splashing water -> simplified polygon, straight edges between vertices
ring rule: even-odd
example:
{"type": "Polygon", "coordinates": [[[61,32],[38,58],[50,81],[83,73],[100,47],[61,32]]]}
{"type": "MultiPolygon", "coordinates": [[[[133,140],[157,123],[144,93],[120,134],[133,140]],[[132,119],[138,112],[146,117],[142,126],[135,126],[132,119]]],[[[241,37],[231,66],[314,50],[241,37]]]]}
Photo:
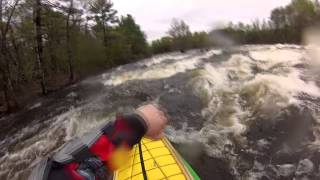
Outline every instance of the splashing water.
{"type": "Polygon", "coordinates": [[[166,130],[166,134],[183,156],[190,161],[203,179],[302,179],[315,179],[320,178],[319,166],[320,122],[319,102],[320,98],[319,79],[309,68],[309,64],[313,60],[306,48],[294,45],[280,45],[262,46],[244,46],[227,49],[217,49],[206,52],[195,50],[184,54],[178,53],[165,54],[114,69],[99,76],[90,78],[51,97],[47,101],[35,103],[26,111],[1,119],[2,123],[12,122],[7,127],[3,127],[1,139],[0,179],[25,179],[34,165],[43,157],[51,154],[62,146],[68,141],[87,132],[113,118],[116,112],[122,112],[148,101],[157,99],[168,108],[171,121],[166,130]],[[196,143],[199,148],[192,148],[196,143]]]}

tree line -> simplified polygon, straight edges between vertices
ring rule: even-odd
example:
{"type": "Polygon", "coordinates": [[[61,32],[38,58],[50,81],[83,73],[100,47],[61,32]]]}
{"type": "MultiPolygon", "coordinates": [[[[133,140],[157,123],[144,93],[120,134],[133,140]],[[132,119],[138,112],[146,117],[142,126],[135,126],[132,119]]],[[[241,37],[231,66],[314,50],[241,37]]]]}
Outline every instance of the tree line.
{"type": "Polygon", "coordinates": [[[191,32],[189,27],[183,20],[173,19],[171,25],[171,26],[167,33],[169,35],[164,37],[160,39],[152,41],[151,46],[151,50],[153,54],[155,54],[173,51],[179,51],[183,52],[189,49],[202,48],[207,48],[211,46],[212,45],[211,40],[208,33],[204,31],[198,32],[191,32]]]}
{"type": "Polygon", "coordinates": [[[291,3],[283,7],[279,7],[272,10],[269,20],[265,20],[261,21],[257,20],[250,24],[246,24],[242,23],[234,24],[230,23],[228,27],[220,29],[215,30],[210,33],[214,34],[222,34],[233,39],[236,43],[241,44],[262,44],[285,43],[293,43],[298,44],[302,43],[303,39],[303,34],[306,29],[310,27],[319,26],[320,18],[320,5],[318,0],[292,0],[291,3]]]}
{"type": "Polygon", "coordinates": [[[309,27],[319,25],[320,19],[320,5],[318,0],[292,0],[289,4],[283,7],[278,7],[273,9],[268,20],[263,20],[261,21],[257,20],[249,24],[245,24],[241,22],[235,24],[231,22],[225,27],[214,29],[208,32],[190,32],[189,27],[183,20],[173,20],[167,36],[152,42],[151,47],[153,53],[160,53],[179,50],[183,51],[194,48],[206,48],[214,46],[227,46],[241,44],[263,44],[286,43],[293,43],[300,44],[302,41],[304,30],[309,27]]]}
{"type": "Polygon", "coordinates": [[[15,109],[20,105],[29,97],[38,93],[45,95],[58,88],[74,82],[79,79],[93,73],[122,64],[129,63],[136,60],[150,55],[150,50],[144,34],[131,15],[123,16],[119,17],[110,0],[94,0],[89,2],[84,0],[59,0],[55,1],[43,0],[0,0],[0,88],[2,93],[0,97],[0,113],[6,111],[10,112],[15,109]]]}

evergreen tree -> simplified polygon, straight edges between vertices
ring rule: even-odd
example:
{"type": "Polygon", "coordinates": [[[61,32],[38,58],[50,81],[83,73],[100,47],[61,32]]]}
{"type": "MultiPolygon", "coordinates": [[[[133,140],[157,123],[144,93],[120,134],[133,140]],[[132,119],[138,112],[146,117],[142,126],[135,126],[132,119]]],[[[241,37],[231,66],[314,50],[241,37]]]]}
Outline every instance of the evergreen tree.
{"type": "Polygon", "coordinates": [[[133,53],[134,57],[131,58],[136,59],[138,59],[147,55],[148,55],[148,45],[147,43],[145,34],[141,31],[140,26],[136,24],[132,16],[131,15],[127,15],[127,16],[121,18],[118,29],[125,38],[130,47],[130,51],[133,53]]]}
{"type": "Polygon", "coordinates": [[[113,9],[113,3],[109,0],[95,0],[94,2],[90,4],[90,11],[92,14],[96,23],[96,29],[99,33],[100,29],[102,31],[103,39],[103,43],[105,47],[106,51],[106,56],[108,56],[108,50],[107,52],[108,44],[109,32],[112,27],[110,27],[118,22],[118,19],[116,15],[117,13],[117,11],[113,9]]]}
{"type": "Polygon", "coordinates": [[[173,41],[171,37],[165,37],[161,38],[162,39],[152,41],[151,46],[152,52],[153,54],[157,54],[173,51],[173,41]]]}

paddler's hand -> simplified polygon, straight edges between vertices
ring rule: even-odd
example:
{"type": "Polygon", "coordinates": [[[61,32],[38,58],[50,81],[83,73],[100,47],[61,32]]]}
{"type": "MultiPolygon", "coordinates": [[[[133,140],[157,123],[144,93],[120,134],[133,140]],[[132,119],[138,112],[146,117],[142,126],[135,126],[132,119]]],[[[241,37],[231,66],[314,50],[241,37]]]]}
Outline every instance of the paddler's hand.
{"type": "Polygon", "coordinates": [[[148,129],[146,135],[148,137],[156,140],[161,138],[163,131],[168,121],[168,120],[164,112],[160,110],[160,109],[157,105],[153,104],[149,104],[144,106],[139,107],[136,111],[136,113],[142,117],[146,123],[148,129]]]}

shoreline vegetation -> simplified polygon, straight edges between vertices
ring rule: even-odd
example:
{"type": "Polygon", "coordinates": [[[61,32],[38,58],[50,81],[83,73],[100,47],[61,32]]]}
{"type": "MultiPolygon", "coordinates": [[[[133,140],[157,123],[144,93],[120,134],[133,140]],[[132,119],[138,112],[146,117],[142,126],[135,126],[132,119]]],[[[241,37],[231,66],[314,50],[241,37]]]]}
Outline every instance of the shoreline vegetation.
{"type": "Polygon", "coordinates": [[[53,2],[46,0],[0,0],[0,112],[0,116],[17,111],[22,108],[29,102],[38,97],[43,97],[62,88],[75,83],[82,79],[117,66],[133,62],[157,54],[178,51],[182,53],[190,49],[208,49],[212,47],[230,46],[244,44],[269,44],[284,43],[303,44],[303,33],[307,28],[319,25],[320,17],[320,4],[318,0],[293,0],[286,6],[276,8],[272,11],[268,20],[257,20],[249,24],[239,23],[230,23],[224,27],[213,29],[209,31],[191,32],[187,23],[183,20],[173,19],[166,36],[148,43],[146,36],[134,19],[133,15],[119,16],[111,0],[94,0],[90,3],[79,0],[58,0],[53,2]]]}

